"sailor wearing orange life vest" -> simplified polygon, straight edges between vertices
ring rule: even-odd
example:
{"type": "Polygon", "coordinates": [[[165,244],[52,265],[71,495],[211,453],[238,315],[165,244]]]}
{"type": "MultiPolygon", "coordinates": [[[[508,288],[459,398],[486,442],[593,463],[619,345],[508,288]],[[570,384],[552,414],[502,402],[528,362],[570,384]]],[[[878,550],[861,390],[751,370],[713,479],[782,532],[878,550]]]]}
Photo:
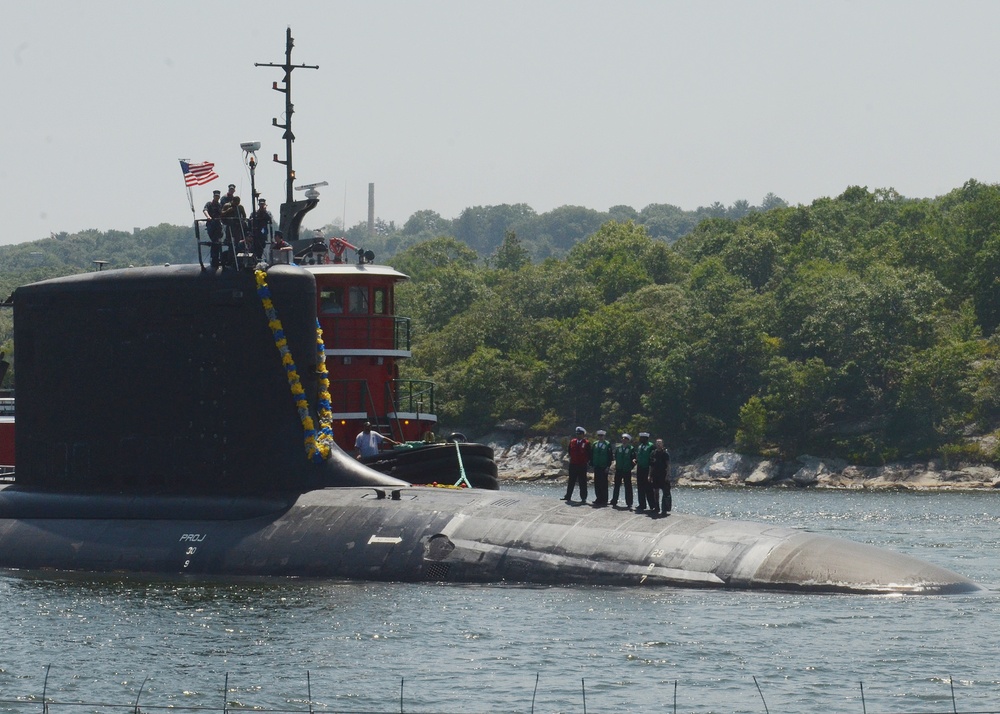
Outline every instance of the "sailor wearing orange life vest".
{"type": "Polygon", "coordinates": [[[587,499],[587,470],[591,455],[591,446],[585,435],[587,431],[582,427],[578,426],[575,430],[576,436],[570,440],[568,447],[569,454],[568,481],[566,494],[563,500],[571,501],[575,486],[578,482],[581,500],[585,503],[587,499]]]}

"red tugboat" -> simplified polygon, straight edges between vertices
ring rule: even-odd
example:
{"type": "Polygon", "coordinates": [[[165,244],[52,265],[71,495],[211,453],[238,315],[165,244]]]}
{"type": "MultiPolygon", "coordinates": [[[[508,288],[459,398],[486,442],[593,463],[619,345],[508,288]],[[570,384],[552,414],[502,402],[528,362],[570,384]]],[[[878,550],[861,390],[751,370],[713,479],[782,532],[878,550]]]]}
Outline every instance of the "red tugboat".
{"type": "MultiPolygon", "coordinates": [[[[15,426],[14,407],[14,400],[12,395],[0,390],[0,478],[6,477],[13,473],[15,460],[14,447],[15,426]]],[[[4,359],[5,354],[0,351],[0,382],[7,373],[10,363],[4,359]]]]}
{"type": "MultiPolygon", "coordinates": [[[[452,433],[443,444],[437,441],[433,381],[400,379],[398,361],[410,357],[410,319],[395,315],[394,285],[409,278],[391,267],[374,263],[374,254],[337,237],[328,239],[317,236],[298,249],[297,259],[316,279],[317,313],[323,336],[329,373],[334,439],[346,452],[353,453],[356,436],[369,421],[373,429],[401,444],[395,448],[361,460],[371,467],[411,483],[450,485],[462,484],[479,488],[498,489],[497,470],[491,446],[467,442],[462,434],[452,433]],[[344,259],[348,249],[358,256],[354,262],[344,259]]],[[[309,197],[315,201],[319,197],[313,189],[309,197]]]]}

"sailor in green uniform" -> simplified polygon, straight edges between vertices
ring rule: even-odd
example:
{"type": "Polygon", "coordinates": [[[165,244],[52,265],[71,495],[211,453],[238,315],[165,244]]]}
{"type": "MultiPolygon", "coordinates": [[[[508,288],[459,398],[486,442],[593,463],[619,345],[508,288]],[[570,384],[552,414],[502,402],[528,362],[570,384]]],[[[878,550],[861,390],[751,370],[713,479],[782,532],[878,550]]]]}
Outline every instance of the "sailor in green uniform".
{"type": "Polygon", "coordinates": [[[606,431],[602,429],[596,432],[598,438],[591,446],[591,464],[594,470],[594,477],[595,499],[593,503],[595,507],[607,506],[608,502],[608,474],[613,458],[613,446],[606,438],[606,431]]]}
{"type": "Polygon", "coordinates": [[[624,484],[626,508],[631,508],[633,504],[632,470],[635,463],[635,450],[631,442],[631,436],[627,433],[623,433],[621,443],[614,449],[615,467],[615,475],[613,492],[611,503],[613,507],[617,506],[622,484],[624,484]]]}

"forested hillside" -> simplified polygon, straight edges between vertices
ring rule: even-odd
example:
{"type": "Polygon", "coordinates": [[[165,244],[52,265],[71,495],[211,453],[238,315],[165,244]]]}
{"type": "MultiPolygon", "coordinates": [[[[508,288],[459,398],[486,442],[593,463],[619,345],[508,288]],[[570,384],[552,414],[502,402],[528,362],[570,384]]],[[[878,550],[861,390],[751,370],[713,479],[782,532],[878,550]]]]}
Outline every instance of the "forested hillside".
{"type": "Polygon", "coordinates": [[[5,299],[19,285],[51,277],[87,272],[96,268],[95,261],[104,261],[109,268],[170,263],[197,263],[197,247],[192,228],[162,224],[133,232],[85,230],[75,234],[59,233],[44,239],[12,245],[0,246],[0,299],[5,299]]]}
{"type": "MultiPolygon", "coordinates": [[[[417,211],[399,228],[394,223],[376,219],[373,233],[364,222],[345,232],[338,226],[328,225],[320,230],[327,236],[346,236],[351,243],[376,252],[380,261],[390,260],[399,251],[440,235],[455,235],[467,245],[475,248],[483,259],[495,251],[509,230],[531,238],[527,244],[531,256],[564,255],[569,248],[588,237],[607,220],[634,220],[647,227],[651,235],[672,241],[687,233],[702,219],[712,217],[740,218],[751,212],[784,205],[785,201],[769,193],[758,207],[740,199],[728,207],[718,202],[689,212],[669,204],[653,204],[639,211],[627,206],[618,206],[602,213],[588,208],[565,206],[540,215],[526,204],[473,207],[466,209],[454,221],[430,210],[417,211]]],[[[98,269],[98,261],[109,269],[140,265],[197,262],[197,247],[192,227],[162,224],[132,232],[85,230],[74,234],[60,233],[45,239],[0,247],[0,301],[10,295],[17,286],[39,280],[98,269]]],[[[0,310],[0,351],[12,352],[12,321],[9,311],[0,310]]],[[[2,387],[9,388],[13,378],[13,370],[5,377],[2,387]]],[[[301,235],[311,235],[307,217],[301,235]]]]}
{"type": "Polygon", "coordinates": [[[415,278],[399,291],[399,312],[413,316],[418,330],[410,372],[439,382],[441,418],[481,429],[500,419],[517,418],[542,431],[583,426],[664,434],[675,447],[693,449],[737,442],[743,450],[791,456],[807,452],[870,464],[919,455],[994,461],[998,454],[964,437],[990,431],[1000,415],[1000,368],[995,331],[1000,319],[1000,187],[972,182],[938,199],[908,200],[891,191],[853,187],[837,198],[749,214],[738,220],[709,218],[671,247],[632,221],[607,223],[561,258],[534,263],[519,236],[511,233],[484,267],[470,248],[452,237],[441,237],[403,251],[393,264],[415,278]]]}
{"type": "MultiPolygon", "coordinates": [[[[792,208],[770,195],[759,208],[739,203],[686,213],[673,207],[615,208],[604,214],[572,206],[539,215],[526,206],[473,207],[450,221],[429,210],[414,214],[401,229],[381,222],[376,236],[347,235],[385,260],[412,277],[397,292],[397,313],[414,318],[414,358],[404,366],[408,376],[436,380],[440,420],[476,432],[513,417],[540,432],[561,433],[578,424],[611,432],[648,430],[663,436],[680,452],[736,443],[744,451],[791,457],[805,452],[870,464],[910,457],[998,461],[993,430],[1000,421],[1000,281],[1000,187],[973,182],[935,199],[907,199],[892,191],[852,187],[839,196],[792,208]]],[[[195,247],[189,228],[161,226],[132,234],[88,232],[0,248],[0,286],[7,295],[16,285],[46,276],[93,269],[93,260],[108,260],[111,266],[195,261],[195,247]]],[[[0,313],[0,344],[10,352],[9,313],[0,313]]]]}
{"type": "MultiPolygon", "coordinates": [[[[444,235],[455,237],[483,257],[491,255],[500,245],[507,232],[515,232],[531,258],[536,261],[550,257],[560,257],[608,221],[631,221],[644,227],[650,237],[672,242],[691,231],[699,222],[708,218],[738,219],[756,211],[764,211],[787,205],[782,199],[769,193],[757,207],[744,200],[738,200],[728,207],[718,202],[690,211],[668,204],[651,204],[640,210],[624,205],[615,206],[604,212],[577,206],[564,206],[539,214],[526,204],[467,207],[456,219],[446,219],[436,212],[429,210],[417,211],[401,226],[376,220],[375,235],[369,235],[367,223],[358,224],[345,233],[349,241],[375,251],[382,259],[390,258],[399,252],[424,241],[444,235]]],[[[335,226],[327,226],[323,231],[331,235],[341,232],[335,226]]]]}

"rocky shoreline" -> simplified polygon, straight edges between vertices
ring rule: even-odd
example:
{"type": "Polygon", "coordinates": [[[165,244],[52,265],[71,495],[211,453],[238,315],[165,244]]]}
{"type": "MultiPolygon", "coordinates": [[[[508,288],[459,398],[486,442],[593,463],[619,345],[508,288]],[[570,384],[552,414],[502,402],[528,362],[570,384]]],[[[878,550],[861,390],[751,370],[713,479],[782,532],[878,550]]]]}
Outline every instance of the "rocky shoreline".
{"type": "MultiPolygon", "coordinates": [[[[803,455],[792,461],[777,461],[743,455],[729,450],[718,450],[685,463],[673,463],[671,476],[678,485],[705,487],[797,487],[863,490],[975,490],[1000,489],[1000,470],[990,466],[971,464],[945,465],[939,461],[894,463],[873,467],[852,465],[844,461],[803,455]]],[[[493,447],[501,481],[523,481],[556,480],[567,477],[567,455],[562,438],[536,437],[515,440],[504,434],[493,434],[481,440],[493,447]]]]}

